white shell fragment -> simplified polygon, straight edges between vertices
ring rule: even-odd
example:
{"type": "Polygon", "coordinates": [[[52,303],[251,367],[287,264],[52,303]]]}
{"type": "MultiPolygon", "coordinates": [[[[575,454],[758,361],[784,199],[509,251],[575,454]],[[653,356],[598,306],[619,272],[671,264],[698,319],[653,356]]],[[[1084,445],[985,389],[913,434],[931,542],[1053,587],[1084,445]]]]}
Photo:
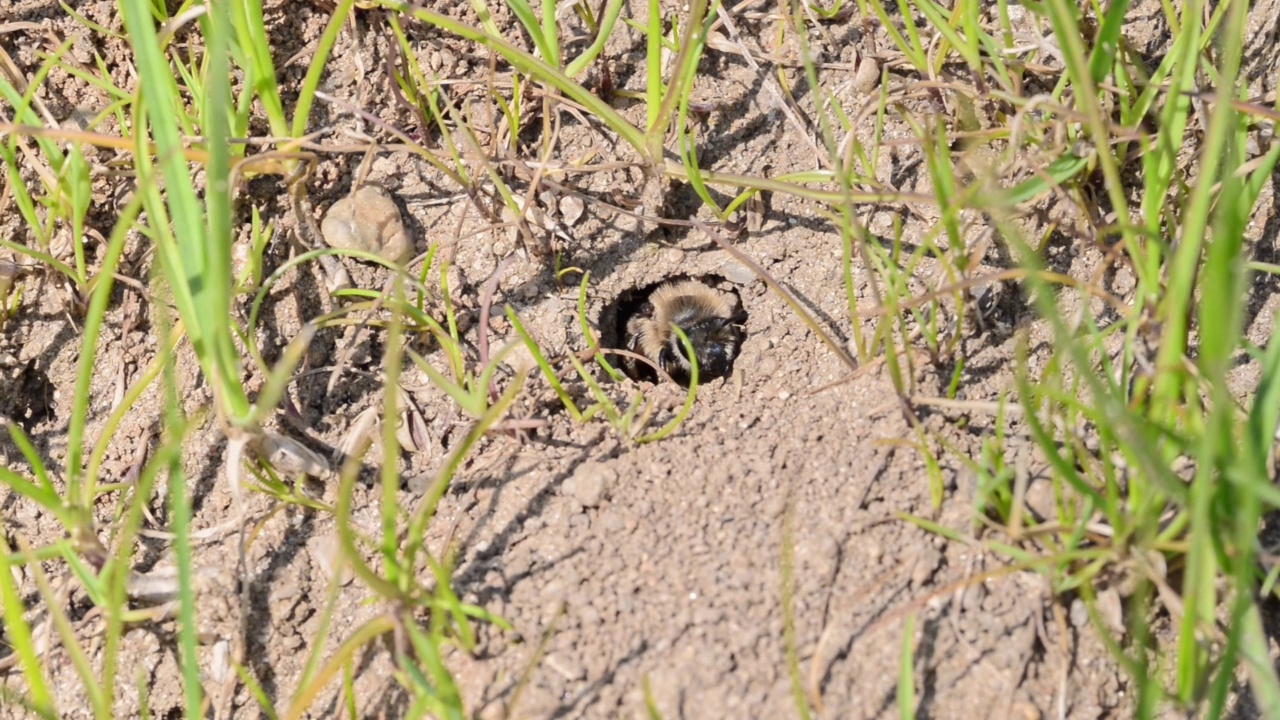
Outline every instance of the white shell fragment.
{"type": "Polygon", "coordinates": [[[567,195],[561,198],[559,202],[559,209],[563,220],[566,225],[574,225],[583,216],[585,209],[585,204],[583,200],[577,196],[567,195]]]}
{"type": "MultiPolygon", "coordinates": [[[[531,229],[536,231],[551,232],[553,224],[539,206],[534,202],[526,211],[524,197],[516,195],[512,198],[515,203],[523,211],[523,219],[527,221],[531,229]]],[[[502,210],[503,221],[511,226],[508,232],[513,244],[522,242],[520,231],[517,224],[522,214],[513,211],[509,206],[503,205],[502,210]]]]}
{"type": "Polygon", "coordinates": [[[732,259],[726,261],[719,267],[718,272],[727,280],[735,284],[742,285],[748,284],[756,280],[755,272],[740,262],[732,259]]]}
{"type": "Polygon", "coordinates": [[[333,459],[335,463],[342,464],[352,455],[357,454],[363,455],[369,447],[376,443],[379,437],[380,416],[379,409],[375,407],[369,407],[360,413],[352,423],[348,431],[343,437],[335,450],[333,459]]]}
{"type": "Polygon", "coordinates": [[[335,532],[313,538],[307,545],[312,561],[324,578],[342,585],[350,584],[355,577],[355,573],[350,563],[345,561],[342,555],[342,549],[340,539],[335,532]]]}
{"type": "Polygon", "coordinates": [[[413,244],[406,232],[399,209],[388,193],[380,188],[372,185],[364,185],[352,194],[337,201],[328,210],[322,222],[321,231],[324,241],[333,248],[362,250],[377,254],[394,263],[401,264],[408,261],[414,254],[413,244]]]}
{"type": "Polygon", "coordinates": [[[403,449],[412,453],[423,452],[430,447],[431,442],[429,429],[424,417],[415,404],[402,390],[400,396],[401,411],[396,430],[398,442],[403,449]]]}
{"type": "MultiPolygon", "coordinates": [[[[176,600],[180,590],[178,569],[173,566],[160,566],[146,573],[130,570],[126,583],[126,595],[136,603],[149,606],[159,605],[176,600]]],[[[194,570],[194,587],[197,593],[208,589],[216,585],[220,575],[219,569],[211,567],[200,567],[194,570]]]]}
{"type": "Polygon", "coordinates": [[[332,474],[329,464],[324,458],[292,438],[266,431],[256,442],[255,450],[259,453],[261,458],[281,473],[292,476],[309,476],[319,479],[328,479],[332,474]]]}
{"type": "Polygon", "coordinates": [[[525,343],[517,342],[502,355],[502,364],[508,368],[514,373],[532,372],[538,367],[536,359],[525,343]]]}

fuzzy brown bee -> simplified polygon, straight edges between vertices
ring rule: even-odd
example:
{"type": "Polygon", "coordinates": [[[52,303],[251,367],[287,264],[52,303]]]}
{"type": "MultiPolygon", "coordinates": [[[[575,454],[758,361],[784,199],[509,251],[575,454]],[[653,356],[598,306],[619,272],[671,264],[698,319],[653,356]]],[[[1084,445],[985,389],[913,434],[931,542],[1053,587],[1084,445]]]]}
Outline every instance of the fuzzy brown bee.
{"type": "MultiPolygon", "coordinates": [[[[728,375],[739,347],[745,314],[734,311],[734,306],[723,294],[697,281],[690,280],[665,284],[653,292],[643,307],[626,325],[626,348],[646,357],[681,384],[689,383],[691,365],[679,336],[671,330],[673,323],[685,333],[693,347],[701,381],[728,375]]],[[[644,377],[647,369],[639,361],[628,360],[626,366],[632,377],[644,377]]]]}

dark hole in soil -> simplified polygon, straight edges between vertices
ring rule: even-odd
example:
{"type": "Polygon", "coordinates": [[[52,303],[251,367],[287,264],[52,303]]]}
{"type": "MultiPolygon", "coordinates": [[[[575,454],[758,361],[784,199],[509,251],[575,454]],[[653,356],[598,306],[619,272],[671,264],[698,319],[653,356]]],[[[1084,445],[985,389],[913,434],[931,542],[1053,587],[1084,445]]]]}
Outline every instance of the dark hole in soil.
{"type": "MultiPolygon", "coordinates": [[[[665,285],[691,280],[695,280],[718,292],[728,300],[732,310],[735,328],[730,330],[733,338],[732,347],[728,349],[728,362],[719,373],[705,364],[700,365],[700,383],[730,374],[744,336],[741,327],[746,322],[747,316],[737,290],[721,277],[714,275],[696,276],[678,275],[658,282],[624,291],[602,310],[598,324],[601,334],[601,345],[605,348],[627,350],[630,339],[628,324],[637,317],[653,317],[654,310],[650,299],[655,290],[665,285]]],[[[605,357],[612,365],[638,381],[657,382],[660,378],[651,365],[642,361],[611,354],[605,357]]],[[[682,385],[688,385],[689,379],[686,374],[668,371],[682,385]]],[[[706,348],[698,348],[699,356],[706,348]]],[[[690,328],[681,327],[687,334],[690,328]]]]}
{"type": "Polygon", "coordinates": [[[33,432],[36,427],[51,416],[53,411],[53,386],[47,374],[37,366],[34,357],[18,372],[13,385],[13,392],[0,399],[0,414],[11,418],[28,433],[33,432]]]}

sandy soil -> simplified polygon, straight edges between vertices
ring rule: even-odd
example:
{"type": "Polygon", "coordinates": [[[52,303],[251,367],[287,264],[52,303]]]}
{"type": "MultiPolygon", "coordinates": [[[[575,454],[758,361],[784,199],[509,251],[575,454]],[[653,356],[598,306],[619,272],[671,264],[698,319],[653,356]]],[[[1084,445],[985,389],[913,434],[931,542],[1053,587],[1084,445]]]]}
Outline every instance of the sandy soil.
{"type": "MultiPolygon", "coordinates": [[[[700,233],[678,225],[655,226],[592,204],[560,244],[561,264],[591,271],[589,317],[598,322],[625,292],[676,276],[702,277],[736,293],[749,316],[735,375],[700,388],[694,412],[674,438],[632,447],[603,422],[573,423],[542,379],[532,380],[512,415],[541,422],[532,432],[491,434],[469,460],[441,505],[427,543],[437,553],[451,539],[459,552],[454,586],[460,596],[510,620],[515,633],[485,626],[478,653],[449,658],[469,707],[478,718],[635,717],[644,715],[644,682],[665,718],[780,717],[797,713],[784,638],[784,558],[794,558],[793,616],[800,690],[826,718],[893,716],[904,620],[912,613],[921,718],[1121,718],[1131,713],[1127,681],[1070,598],[1054,598],[1039,573],[1000,571],[1008,562],[974,542],[952,542],[900,519],[913,514],[971,537],[975,475],[959,458],[976,457],[995,419],[983,410],[916,407],[932,451],[940,456],[941,506],[931,502],[931,475],[883,366],[834,386],[849,371],[779,298],[700,233]],[[992,570],[986,582],[962,582],[992,570]]],[[[249,511],[262,520],[249,551],[247,605],[229,588],[223,602],[201,603],[212,641],[202,648],[202,664],[216,688],[220,655],[245,621],[248,669],[281,706],[294,690],[330,586],[324,567],[335,533],[331,516],[293,509],[272,514],[272,498],[250,493],[249,511]]],[[[513,305],[550,356],[585,346],[576,318],[577,274],[560,287],[549,260],[523,253],[506,230],[496,230],[430,167],[405,153],[383,152],[367,177],[397,198],[420,253],[437,242],[455,259],[451,288],[457,307],[476,318],[483,284],[510,254],[495,300],[513,305]]],[[[55,275],[37,271],[22,278],[24,306],[0,333],[0,347],[17,361],[0,375],[0,414],[20,422],[54,464],[63,458],[81,325],[55,275]]],[[[814,151],[769,99],[765,77],[731,54],[713,51],[704,62],[693,95],[715,106],[704,126],[702,163],[719,171],[773,176],[816,166],[814,151]]],[[[276,428],[328,454],[362,410],[379,404],[380,335],[338,328],[317,335],[276,428]],[[348,368],[332,389],[329,369],[342,360],[348,368]]],[[[737,246],[779,279],[841,343],[851,337],[836,230],[809,203],[777,195],[767,200],[761,229],[744,234],[737,246]]],[[[1026,330],[1034,351],[1049,341],[1014,286],[995,296],[981,326],[965,323],[960,399],[992,402],[1012,386],[1015,333],[1026,330]]],[[[355,31],[343,31],[324,84],[326,91],[416,134],[416,122],[387,92],[387,36],[362,12],[355,31]]],[[[93,386],[91,439],[115,400],[156,352],[156,329],[145,301],[122,286],[109,312],[93,386]]],[[[85,35],[52,1],[18,0],[0,20],[35,24],[0,36],[24,72],[34,72],[47,36],[76,37],[70,56],[86,63],[99,51],[121,86],[132,89],[127,49],[116,41],[85,35]]],[[[126,635],[117,715],[137,713],[139,685],[147,687],[154,716],[171,717],[182,699],[171,626],[140,626],[126,635]]],[[[884,31],[845,21],[826,25],[822,60],[849,68],[823,75],[850,108],[872,102],[881,85],[874,61],[888,45],[884,31]]],[[[429,446],[401,457],[404,505],[419,503],[421,483],[465,433],[465,423],[423,375],[410,369],[404,383],[429,426],[429,446]]],[[[269,294],[257,340],[271,361],[307,320],[333,308],[318,267],[287,275],[269,294]]],[[[208,423],[190,435],[186,456],[199,530],[225,527],[234,510],[221,470],[225,439],[208,423]]],[[[296,89],[327,15],[319,4],[273,2],[266,13],[283,86],[296,89]]],[[[478,114],[493,113],[475,79],[487,73],[488,58],[441,34],[415,26],[410,33],[421,62],[458,81],[452,97],[478,114]]],[[[105,474],[126,480],[156,444],[162,400],[152,388],[110,444],[105,474]]],[[[375,646],[362,658],[354,679],[363,717],[398,717],[407,706],[385,647],[375,646]]],[[[241,200],[244,238],[251,203],[285,230],[268,251],[269,268],[295,253],[285,191],[273,177],[254,180],[241,200]]],[[[927,177],[905,124],[890,122],[879,177],[902,190],[928,191],[927,177]]],[[[107,103],[95,89],[56,69],[39,96],[60,123],[107,103]]],[[[318,213],[351,190],[361,155],[324,154],[309,189],[318,213]]],[[[579,191],[613,204],[638,204],[642,180],[635,170],[574,176],[579,191]]],[[[900,218],[909,243],[938,220],[935,208],[865,207],[863,220],[882,239],[900,218]]],[[[36,544],[57,538],[50,519],[0,490],[4,527],[36,544]]],[[[378,611],[359,582],[340,586],[332,644],[378,611]]],[[[376,129],[340,109],[319,104],[311,127],[334,129],[323,141],[341,144],[376,129]]],[[[1062,241],[1048,252],[1060,269],[1085,278],[1103,267],[1102,251],[1062,241]]],[[[618,88],[642,86],[643,45],[618,41],[608,50],[618,88]]],[[[918,398],[945,396],[956,359],[931,363],[922,355],[911,382],[918,398]]],[[[99,178],[91,225],[106,234],[129,185],[123,178],[99,178]]],[[[197,564],[235,573],[237,535],[220,532],[197,547],[197,564]]],[[[1139,8],[1130,39],[1154,57],[1168,34],[1159,13],[1139,8]]],[[[184,350],[180,382],[187,411],[207,409],[211,394],[184,350]]],[[[560,143],[564,160],[584,157],[599,137],[566,116],[560,143]]],[[[1044,464],[1015,418],[1007,431],[1010,458],[1035,474],[1044,464]]],[[[665,217],[687,219],[700,205],[689,187],[665,186],[665,217]]],[[[378,489],[361,483],[356,490],[356,524],[378,527],[378,489]]],[[[50,672],[64,699],[81,692],[65,653],[49,657],[50,672]]],[[[134,238],[121,273],[146,281],[151,263],[147,244],[134,238]]],[[[168,542],[146,538],[134,556],[140,569],[165,563],[168,542]]],[[[109,28],[120,29],[113,3],[84,2],[78,11],[109,28]]],[[[662,405],[663,422],[684,398],[678,387],[645,387],[662,405]]],[[[386,275],[348,261],[356,285],[378,289],[386,275]]],[[[1261,288],[1254,329],[1270,327],[1271,293],[1261,288]]],[[[243,687],[234,695],[234,718],[259,716],[243,687]]],[[[1133,278],[1113,268],[1105,272],[1108,287],[1122,297],[1133,278]]],[[[489,323],[495,346],[515,336],[504,319],[489,323]]],[[[748,42],[763,48],[771,31],[747,21],[748,42]]],[[[861,304],[873,302],[864,267],[854,273],[861,304]]],[[[914,280],[917,294],[937,285],[927,262],[914,280]]],[[[992,270],[1010,262],[994,243],[981,261],[992,270]]],[[[811,113],[813,98],[792,68],[800,108],[811,113]]],[[[1260,215],[1254,234],[1274,243],[1274,219],[1260,215]]],[[[26,468],[8,439],[0,441],[0,460],[26,468]]],[[[0,232],[23,239],[16,213],[0,219],[0,232]]],[[[336,684],[311,716],[336,714],[336,684]]],[[[167,524],[161,487],[151,505],[158,530],[167,524]]],[[[92,608],[81,592],[67,601],[76,620],[92,608]]],[[[29,573],[22,586],[29,602],[37,598],[29,573]]],[[[612,396],[624,403],[633,390],[616,385],[612,396]]],[[[464,337],[474,346],[479,324],[471,321],[464,337]]],[[[644,108],[619,104],[635,120],[644,108]]]]}

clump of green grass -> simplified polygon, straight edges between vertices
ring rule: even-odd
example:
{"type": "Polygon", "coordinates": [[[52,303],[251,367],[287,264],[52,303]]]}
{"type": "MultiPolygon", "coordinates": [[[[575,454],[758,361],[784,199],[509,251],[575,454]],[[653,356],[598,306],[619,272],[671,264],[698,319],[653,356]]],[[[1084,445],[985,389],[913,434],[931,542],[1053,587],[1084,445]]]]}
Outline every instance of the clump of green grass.
{"type": "MultiPolygon", "coordinates": [[[[1270,175],[1278,154],[1270,152],[1257,169],[1247,173],[1244,150],[1251,120],[1237,109],[1245,8],[1240,4],[1211,18],[1223,50],[1214,69],[1216,91],[1193,177],[1178,177],[1172,173],[1173,158],[1182,149],[1191,106],[1182,90],[1189,78],[1174,82],[1160,112],[1158,134],[1144,159],[1142,223],[1130,223],[1122,212],[1117,229],[1137,275],[1136,308],[1117,328],[1097,327],[1087,313],[1075,328],[1053,310],[1054,300],[1041,283],[1030,282],[1032,299],[1052,326],[1057,345],[1047,374],[1019,385],[1029,427],[1050,456],[1052,480],[1063,488],[1059,511],[1073,529],[1054,550],[1062,554],[1050,574],[1060,586],[1077,586],[1084,596],[1106,564],[1158,552],[1179,575],[1156,575],[1152,563],[1138,563],[1140,579],[1158,586],[1182,585],[1176,607],[1160,596],[1179,629],[1172,652],[1172,684],[1150,665],[1146,648],[1116,644],[1122,663],[1136,674],[1137,706],[1145,716],[1167,702],[1221,716],[1238,664],[1243,663],[1258,698],[1275,698],[1280,687],[1271,664],[1259,664],[1258,595],[1265,574],[1256,559],[1261,514],[1278,506],[1269,468],[1278,415],[1271,397],[1278,369],[1275,334],[1265,349],[1252,347],[1241,334],[1248,284],[1244,231],[1265,178],[1270,175]],[[1257,358],[1261,378],[1253,400],[1237,398],[1228,387],[1228,370],[1243,355],[1257,358]],[[1145,357],[1141,338],[1152,314],[1162,326],[1155,357],[1145,357]],[[1054,429],[1081,423],[1097,436],[1097,449],[1054,429]],[[1109,335],[1125,333],[1121,362],[1112,363],[1104,349],[1109,335]],[[1108,542],[1090,542],[1080,528],[1096,522],[1109,529],[1108,542]],[[1067,561],[1066,557],[1091,546],[1106,553],[1099,561],[1067,561]],[[1174,471],[1178,458],[1186,458],[1194,470],[1189,483],[1174,471]]],[[[1064,44],[1068,75],[1080,98],[1109,196],[1117,207],[1129,208],[1119,178],[1119,161],[1102,142],[1111,126],[1096,102],[1102,95],[1094,87],[1111,66],[1089,62],[1073,17],[1057,8],[1049,17],[1058,34],[1078,33],[1064,44]]],[[[1187,68],[1201,63],[1199,45],[1214,34],[1189,5],[1172,44],[1187,68]]],[[[1023,245],[1022,263],[1034,267],[1038,259],[1023,245]]],[[[1130,636],[1149,640],[1151,634],[1134,625],[1130,636]]],[[[1144,615],[1134,607],[1131,622],[1141,624],[1144,615]]]]}
{"type": "MultiPolygon", "coordinates": [[[[206,50],[197,62],[172,48],[173,31],[196,16],[181,12],[162,37],[148,3],[126,0],[120,5],[144,95],[111,86],[106,71],[87,78],[116,97],[121,138],[47,128],[30,108],[36,91],[51,67],[73,68],[61,60],[66,47],[48,57],[24,93],[1,79],[0,88],[12,114],[0,137],[5,173],[34,245],[2,241],[31,267],[62,272],[76,285],[86,303],[65,464],[55,470],[16,424],[5,422],[5,429],[30,470],[0,468],[0,483],[58,523],[65,537],[44,544],[0,547],[0,611],[26,689],[6,688],[5,698],[42,717],[57,717],[68,710],[54,692],[31,624],[10,570],[22,568],[37,581],[40,601],[96,718],[111,718],[121,687],[117,663],[126,628],[154,615],[130,602],[132,560],[142,519],[164,477],[177,575],[173,591],[187,717],[197,717],[216,699],[201,678],[196,627],[196,562],[182,450],[207,416],[182,413],[174,364],[178,343],[188,341],[213,393],[212,415],[229,437],[225,475],[237,486],[246,468],[260,479],[252,487],[283,501],[334,515],[342,544],[341,557],[386,611],[352,632],[324,662],[337,584],[332,585],[323,629],[313,641],[309,663],[291,696],[267,697],[248,665],[236,666],[239,677],[269,716],[298,717],[350,670],[355,655],[385,633],[395,635],[397,678],[409,695],[411,716],[460,717],[464,704],[441,657],[447,644],[473,650],[475,621],[507,627],[501,619],[461,601],[450,587],[452,556],[432,557],[421,544],[440,497],[477,441],[495,426],[525,384],[518,374],[491,401],[488,394],[493,367],[474,375],[466,369],[442,263],[438,296],[445,299],[445,318],[433,318],[430,254],[418,279],[402,275],[387,294],[351,292],[338,312],[317,319],[268,367],[255,341],[259,308],[280,275],[331,251],[313,251],[266,276],[262,256],[274,232],[253,207],[249,261],[238,279],[230,271],[236,182],[247,174],[264,172],[302,178],[314,158],[295,151],[304,141],[309,109],[333,43],[354,3],[343,1],[322,38],[288,124],[258,2],[243,3],[200,16],[195,32],[206,50]],[[290,490],[272,468],[241,465],[283,396],[312,333],[361,318],[386,333],[380,479],[382,524],[375,538],[358,537],[349,523],[353,484],[365,452],[353,452],[338,475],[337,502],[331,506],[290,490]],[[405,509],[398,498],[396,418],[400,369],[406,356],[424,365],[403,343],[406,333],[432,334],[447,360],[449,373],[430,376],[473,417],[473,423],[418,506],[405,509]],[[164,300],[153,307],[159,351],[101,425],[95,442],[89,443],[91,388],[98,340],[110,306],[117,268],[127,236],[137,233],[157,247],[151,292],[164,300]],[[63,149],[61,139],[130,150],[138,175],[137,189],[115,222],[100,262],[91,266],[82,252],[90,172],[75,144],[63,149]],[[101,462],[122,420],[154,382],[165,395],[161,444],[130,486],[102,482],[101,462]],[[99,610],[106,629],[95,655],[63,607],[65,593],[47,579],[40,563],[59,559],[99,610]],[[244,137],[255,99],[283,149],[246,157],[244,137]],[[18,152],[34,138],[46,174],[40,197],[28,195],[20,177],[32,155],[18,152]],[[74,265],[50,255],[50,239],[59,228],[73,235],[74,265]],[[255,395],[242,384],[244,355],[264,382],[255,395]],[[233,311],[234,297],[253,293],[244,326],[233,311]],[[231,58],[244,74],[245,84],[232,88],[231,58]],[[379,558],[376,568],[363,560],[370,552],[379,558]]],[[[344,705],[358,707],[346,674],[344,705]]]]}
{"type": "MultiPolygon", "coordinates": [[[[986,134],[999,140],[1010,162],[967,186],[956,183],[953,142],[966,129],[963,115],[932,126],[898,109],[915,126],[942,217],[935,234],[922,242],[952,288],[960,290],[968,274],[960,212],[979,210],[987,216],[1022,272],[1021,286],[1054,341],[1033,371],[1020,351],[1017,381],[1008,391],[1022,412],[1003,410],[979,458],[964,458],[980,475],[976,513],[988,546],[1021,565],[1045,571],[1056,593],[1080,596],[1096,620],[1096,594],[1118,573],[1134,580],[1128,632],[1119,638],[1100,620],[1093,624],[1133,680],[1135,715],[1148,718],[1171,706],[1221,718],[1238,669],[1244,668],[1261,707],[1277,707],[1280,684],[1263,648],[1259,599],[1274,589],[1258,557],[1260,518],[1280,506],[1272,481],[1272,456],[1278,413],[1273,396],[1280,350],[1275,335],[1261,348],[1244,339],[1242,325],[1251,282],[1245,228],[1280,153],[1275,147],[1246,163],[1247,136],[1275,110],[1247,103],[1240,66],[1246,6],[1223,3],[1206,18],[1201,3],[1165,9],[1173,33],[1170,52],[1151,70],[1122,41],[1127,2],[1113,3],[1089,18],[1096,30],[1087,32],[1077,6],[1053,1],[1026,9],[1060,41],[1062,69],[1035,119],[1017,87],[1034,77],[1029,58],[1015,63],[1006,5],[994,9],[1003,33],[990,33],[976,2],[948,9],[927,0],[909,3],[927,20],[921,26],[895,18],[877,0],[864,0],[858,8],[879,19],[913,70],[930,77],[942,70],[949,54],[983,82],[948,98],[962,111],[977,101],[1006,106],[1017,113],[1018,128],[998,124],[986,134]],[[1096,245],[1116,243],[1114,252],[1137,276],[1132,305],[1111,303],[1119,317],[1102,321],[1086,307],[1100,289],[1047,272],[1043,242],[1027,242],[1012,220],[1026,207],[1054,199],[1076,205],[1082,217],[1105,218],[1074,241],[1096,245]],[[1046,456],[1058,516],[1037,521],[1021,504],[1026,482],[1005,458],[1010,431],[1027,434],[1046,456]],[[1251,358],[1259,370],[1256,391],[1242,399],[1227,384],[1232,365],[1251,358]],[[1032,150],[1050,161],[1035,177],[1018,180],[997,174],[1032,150]],[[1152,611],[1167,613],[1177,629],[1175,637],[1156,638],[1146,625],[1152,611]],[[1212,89],[1199,119],[1189,89],[1206,79],[1212,89]],[[1202,140],[1187,130],[1194,119],[1208,127],[1202,140]],[[1086,308],[1064,313],[1064,295],[1086,308]],[[1133,131],[1143,121],[1155,126],[1150,134],[1133,131]],[[932,35],[943,49],[926,52],[932,35]],[[1189,150],[1196,160],[1188,168],[1181,162],[1189,150]]],[[[864,241],[863,250],[880,270],[885,316],[905,318],[901,274],[914,264],[864,241]]],[[[927,350],[938,351],[925,329],[927,350]]]]}

